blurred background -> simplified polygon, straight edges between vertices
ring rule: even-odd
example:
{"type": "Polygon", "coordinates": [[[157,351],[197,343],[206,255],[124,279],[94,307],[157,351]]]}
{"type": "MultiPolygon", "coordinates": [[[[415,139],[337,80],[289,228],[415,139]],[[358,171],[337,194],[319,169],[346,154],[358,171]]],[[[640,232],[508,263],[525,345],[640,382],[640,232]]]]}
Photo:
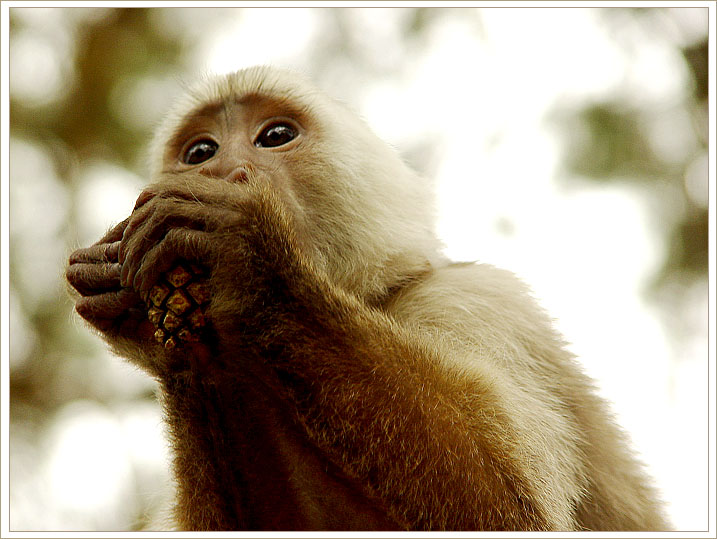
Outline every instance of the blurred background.
{"type": "Polygon", "coordinates": [[[167,450],[152,381],[109,352],[73,313],[63,276],[68,253],[95,241],[111,225],[128,215],[145,181],[146,141],[185,80],[266,62],[305,71],[330,94],[350,104],[420,172],[435,179],[439,232],[452,259],[488,262],[514,271],[531,286],[632,438],[667,503],[671,519],[678,530],[708,529],[708,434],[707,281],[708,231],[707,8],[224,8],[13,8],[9,9],[10,167],[10,237],[9,362],[3,358],[3,375],[10,375],[9,504],[10,530],[135,530],[147,525],[171,495],[167,450]]]}

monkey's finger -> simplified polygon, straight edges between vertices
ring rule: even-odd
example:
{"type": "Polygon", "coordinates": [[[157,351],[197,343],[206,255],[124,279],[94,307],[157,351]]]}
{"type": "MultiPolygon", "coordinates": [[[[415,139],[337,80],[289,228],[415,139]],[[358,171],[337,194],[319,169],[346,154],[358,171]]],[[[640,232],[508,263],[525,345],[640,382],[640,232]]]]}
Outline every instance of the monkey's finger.
{"type": "Polygon", "coordinates": [[[131,217],[127,217],[126,219],[116,225],[112,228],[98,241],[94,245],[104,244],[107,243],[112,243],[121,240],[123,232],[129,221],[131,217]]]}
{"type": "Polygon", "coordinates": [[[127,228],[119,250],[119,259],[122,264],[121,283],[125,286],[130,286],[146,252],[163,239],[173,230],[181,230],[187,233],[194,231],[209,231],[229,222],[242,220],[240,214],[226,209],[202,206],[189,201],[155,199],[137,211],[127,228]]]}
{"type": "Polygon", "coordinates": [[[119,317],[127,314],[129,310],[135,307],[141,300],[135,292],[129,289],[124,289],[120,290],[81,298],[76,303],[75,308],[78,314],[101,329],[107,329],[111,326],[113,321],[119,317]],[[108,324],[104,323],[106,320],[108,324]]]}
{"type": "Polygon", "coordinates": [[[118,261],[118,255],[120,244],[119,240],[111,243],[105,243],[95,244],[89,247],[78,249],[71,254],[69,260],[70,265],[81,263],[110,263],[118,261]]]}
{"type": "MultiPolygon", "coordinates": [[[[144,252],[163,237],[170,228],[177,227],[203,229],[207,229],[207,218],[204,211],[195,203],[177,200],[170,200],[156,199],[133,212],[130,222],[124,232],[118,255],[119,261],[124,265],[128,262],[128,258],[140,259],[144,252]]],[[[132,264],[132,260],[129,260],[129,268],[132,264]]]]}
{"type": "Polygon", "coordinates": [[[159,194],[159,190],[154,186],[150,186],[141,193],[136,201],[133,211],[133,214],[150,200],[157,196],[159,194]]]}
{"type": "Polygon", "coordinates": [[[120,288],[120,265],[116,263],[99,264],[93,263],[88,264],[84,263],[76,263],[69,266],[66,271],[66,277],[69,283],[83,296],[88,296],[100,294],[110,290],[116,290],[120,288]]]}
{"type": "Polygon", "coordinates": [[[164,185],[153,185],[144,190],[139,196],[134,207],[133,213],[140,209],[151,200],[156,198],[163,199],[177,199],[181,200],[199,202],[201,201],[195,193],[197,186],[193,191],[174,185],[170,186],[164,185]]]}
{"type": "MultiPolygon", "coordinates": [[[[221,188],[217,188],[217,180],[200,174],[195,177],[189,176],[183,176],[181,181],[169,184],[156,184],[149,187],[142,192],[136,201],[135,210],[139,209],[152,199],[183,200],[189,202],[202,204],[217,207],[231,208],[247,199],[247,183],[233,184],[222,181],[221,188]]],[[[253,178],[257,175],[252,167],[247,166],[247,178],[253,178]]]]}
{"type": "Polygon", "coordinates": [[[200,262],[211,267],[213,258],[212,245],[216,240],[211,234],[199,231],[182,229],[171,229],[163,239],[149,250],[142,259],[141,264],[132,281],[132,285],[142,298],[146,298],[149,292],[159,279],[161,274],[171,269],[175,264],[177,260],[186,260],[192,262],[200,262]]]}
{"type": "Polygon", "coordinates": [[[187,194],[186,198],[173,196],[169,197],[152,197],[136,208],[133,212],[123,234],[123,239],[134,233],[145,221],[154,220],[154,227],[165,224],[200,229],[209,229],[208,224],[215,224],[234,214],[238,217],[241,212],[236,204],[226,204],[228,196],[219,199],[224,203],[220,204],[213,200],[207,201],[192,195],[187,194]],[[173,221],[163,221],[169,219],[173,221]]]}

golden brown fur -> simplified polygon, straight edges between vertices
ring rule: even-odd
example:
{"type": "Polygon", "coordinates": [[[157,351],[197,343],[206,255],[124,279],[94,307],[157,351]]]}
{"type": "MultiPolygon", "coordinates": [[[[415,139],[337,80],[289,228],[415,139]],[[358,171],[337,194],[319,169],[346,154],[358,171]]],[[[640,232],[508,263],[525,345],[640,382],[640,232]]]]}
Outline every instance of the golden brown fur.
{"type": "Polygon", "coordinates": [[[329,99],[297,75],[267,68],[255,68],[200,84],[176,105],[155,139],[151,175],[154,183],[141,195],[133,214],[95,245],[72,255],[67,277],[81,294],[76,308],[116,349],[159,379],[173,450],[177,493],[176,520],[178,528],[194,530],[668,530],[651,486],[607,409],[523,285],[509,273],[486,265],[454,264],[444,259],[432,229],[429,187],[343,106],[329,99]],[[142,299],[157,278],[179,258],[201,263],[210,269],[212,339],[170,353],[153,342],[142,299]],[[252,143],[269,118],[289,118],[299,135],[279,148],[258,148],[252,143]],[[219,142],[218,151],[200,164],[190,165],[178,158],[199,135],[219,142]]]}

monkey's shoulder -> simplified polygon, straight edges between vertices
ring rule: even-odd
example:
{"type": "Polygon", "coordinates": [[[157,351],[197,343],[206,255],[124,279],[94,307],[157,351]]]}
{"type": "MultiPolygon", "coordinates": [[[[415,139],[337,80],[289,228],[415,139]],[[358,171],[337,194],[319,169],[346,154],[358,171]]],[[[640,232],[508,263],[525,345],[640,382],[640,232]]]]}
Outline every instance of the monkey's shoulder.
{"type": "Polygon", "coordinates": [[[552,320],[533,298],[530,289],[512,272],[486,264],[474,263],[452,263],[435,269],[421,280],[401,291],[387,306],[388,313],[401,323],[439,335],[449,336],[457,344],[472,346],[479,340],[482,349],[490,348],[498,354],[508,346],[514,348],[517,342],[536,353],[557,355],[566,359],[570,355],[565,351],[563,338],[553,329],[552,320]]]}
{"type": "Polygon", "coordinates": [[[488,264],[474,263],[451,263],[434,269],[420,280],[400,291],[390,302],[389,310],[397,314],[406,311],[428,312],[439,309],[446,315],[453,313],[460,318],[466,317],[466,313],[479,317],[488,316],[495,318],[536,316],[540,318],[547,318],[532,297],[530,289],[512,272],[488,264]]]}

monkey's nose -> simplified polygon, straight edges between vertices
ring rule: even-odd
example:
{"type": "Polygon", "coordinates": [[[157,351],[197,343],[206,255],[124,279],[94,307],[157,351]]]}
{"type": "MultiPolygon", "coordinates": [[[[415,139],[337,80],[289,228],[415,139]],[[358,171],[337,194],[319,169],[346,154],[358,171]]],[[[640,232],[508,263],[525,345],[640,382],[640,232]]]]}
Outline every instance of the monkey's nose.
{"type": "Polygon", "coordinates": [[[242,161],[240,165],[234,166],[223,166],[222,163],[214,163],[210,166],[204,167],[199,170],[199,173],[215,180],[220,179],[232,183],[246,183],[254,172],[254,168],[250,162],[242,161]]]}
{"type": "Polygon", "coordinates": [[[248,181],[250,172],[249,170],[249,166],[244,165],[236,168],[231,171],[225,178],[228,182],[233,183],[244,183],[248,181]]]}

